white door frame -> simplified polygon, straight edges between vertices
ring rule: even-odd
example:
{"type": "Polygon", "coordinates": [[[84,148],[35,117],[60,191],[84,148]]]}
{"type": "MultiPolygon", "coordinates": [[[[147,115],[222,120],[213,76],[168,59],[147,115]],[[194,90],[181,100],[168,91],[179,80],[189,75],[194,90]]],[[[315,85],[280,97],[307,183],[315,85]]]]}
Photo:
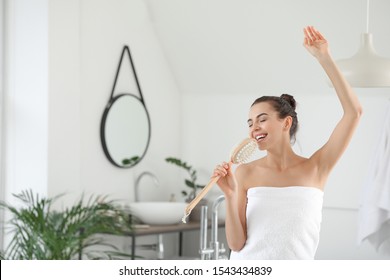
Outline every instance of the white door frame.
{"type": "MultiPolygon", "coordinates": [[[[3,139],[4,117],[4,63],[4,46],[5,44],[4,39],[5,17],[4,0],[0,0],[0,200],[4,202],[5,198],[4,163],[4,149],[3,145],[4,143],[3,139]]],[[[4,213],[0,210],[0,225],[1,225],[4,220],[4,213]]],[[[0,226],[0,236],[4,237],[4,227],[0,226]]],[[[4,242],[3,238],[0,238],[0,250],[2,250],[4,242]]]]}

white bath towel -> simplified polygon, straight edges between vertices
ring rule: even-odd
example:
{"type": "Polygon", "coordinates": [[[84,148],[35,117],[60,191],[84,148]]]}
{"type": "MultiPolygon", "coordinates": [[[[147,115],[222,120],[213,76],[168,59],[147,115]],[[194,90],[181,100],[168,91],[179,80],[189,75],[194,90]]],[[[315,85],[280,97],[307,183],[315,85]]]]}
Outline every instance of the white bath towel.
{"type": "Polygon", "coordinates": [[[245,246],[238,252],[232,251],[230,258],[235,260],[239,259],[276,260],[301,259],[313,259],[318,246],[320,228],[322,217],[323,192],[317,188],[312,187],[292,186],[290,187],[257,187],[249,189],[247,195],[248,200],[246,213],[247,225],[247,238],[245,246]]]}
{"type": "Polygon", "coordinates": [[[358,244],[361,244],[364,240],[368,240],[379,252],[390,253],[390,102],[389,104],[386,113],[384,126],[378,143],[375,147],[374,153],[369,166],[367,177],[363,185],[361,203],[359,210],[358,239],[358,244]]]}

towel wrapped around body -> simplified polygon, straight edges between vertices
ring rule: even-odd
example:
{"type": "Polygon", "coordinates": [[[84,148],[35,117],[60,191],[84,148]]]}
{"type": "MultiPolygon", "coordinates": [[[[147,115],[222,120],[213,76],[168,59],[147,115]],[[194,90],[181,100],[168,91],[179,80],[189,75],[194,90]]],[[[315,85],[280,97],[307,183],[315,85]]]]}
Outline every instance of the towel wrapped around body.
{"type": "Polygon", "coordinates": [[[296,186],[289,187],[254,187],[249,189],[247,193],[247,208],[246,212],[247,230],[247,239],[243,248],[239,251],[232,251],[229,259],[233,260],[243,259],[272,260],[313,259],[317,249],[319,241],[319,235],[322,216],[323,193],[320,189],[312,187],[296,186]]]}

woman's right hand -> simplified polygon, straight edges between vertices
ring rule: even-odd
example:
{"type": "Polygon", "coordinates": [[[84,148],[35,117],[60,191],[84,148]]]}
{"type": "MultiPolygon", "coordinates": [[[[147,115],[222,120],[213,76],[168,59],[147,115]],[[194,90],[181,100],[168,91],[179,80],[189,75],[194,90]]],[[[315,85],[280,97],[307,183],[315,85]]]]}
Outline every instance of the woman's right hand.
{"type": "Polygon", "coordinates": [[[324,36],[317,30],[312,26],[308,26],[304,28],[304,42],[303,44],[306,49],[315,57],[320,58],[320,57],[325,55],[329,55],[329,50],[328,43],[324,36]]]}
{"type": "Polygon", "coordinates": [[[212,176],[212,178],[214,178],[218,176],[220,177],[217,183],[220,188],[224,193],[225,195],[229,195],[233,193],[237,190],[237,182],[234,174],[232,170],[232,163],[230,163],[224,162],[218,165],[217,165],[212,176]]]}

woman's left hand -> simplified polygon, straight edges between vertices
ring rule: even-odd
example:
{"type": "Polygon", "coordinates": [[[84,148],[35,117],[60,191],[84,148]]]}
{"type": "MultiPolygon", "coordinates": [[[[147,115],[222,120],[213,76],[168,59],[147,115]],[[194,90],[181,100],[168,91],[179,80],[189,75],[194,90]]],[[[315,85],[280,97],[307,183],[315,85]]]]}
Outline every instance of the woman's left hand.
{"type": "Polygon", "coordinates": [[[308,51],[314,56],[317,58],[321,57],[323,55],[327,55],[329,51],[328,48],[328,43],[327,41],[321,33],[312,26],[308,26],[304,28],[304,42],[303,44],[308,51]]]}

